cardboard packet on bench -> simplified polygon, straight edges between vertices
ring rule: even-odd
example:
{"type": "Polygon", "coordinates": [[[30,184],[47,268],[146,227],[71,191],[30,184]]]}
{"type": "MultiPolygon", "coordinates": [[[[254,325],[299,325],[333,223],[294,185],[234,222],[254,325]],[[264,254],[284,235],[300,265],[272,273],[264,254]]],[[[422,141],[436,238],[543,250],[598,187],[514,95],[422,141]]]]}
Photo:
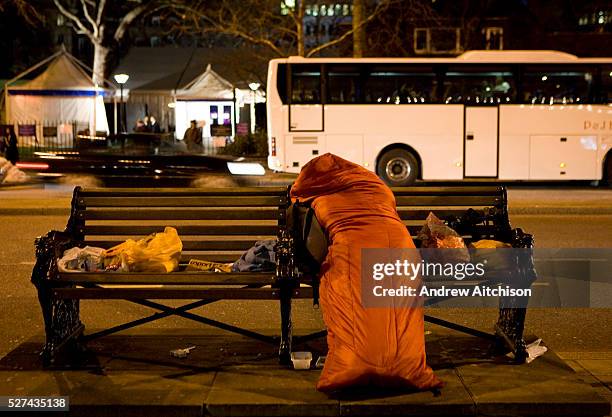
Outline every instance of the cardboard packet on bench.
{"type": "Polygon", "coordinates": [[[232,267],[233,263],[221,263],[202,260],[195,259],[191,259],[186,267],[186,271],[194,271],[217,272],[225,272],[227,273],[232,272],[232,267]]]}

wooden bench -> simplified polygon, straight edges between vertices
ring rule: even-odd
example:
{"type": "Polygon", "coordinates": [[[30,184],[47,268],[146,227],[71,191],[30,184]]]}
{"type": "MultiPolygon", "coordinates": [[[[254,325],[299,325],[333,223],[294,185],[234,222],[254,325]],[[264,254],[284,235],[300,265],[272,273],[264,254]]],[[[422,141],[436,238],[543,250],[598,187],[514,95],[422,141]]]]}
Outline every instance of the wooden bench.
{"type": "MultiPolygon", "coordinates": [[[[42,354],[45,365],[52,365],[60,352],[83,347],[84,342],[162,318],[174,315],[257,339],[278,346],[281,363],[288,364],[292,344],[323,336],[325,331],[292,338],[291,319],[291,299],[316,297],[317,277],[304,272],[296,262],[294,232],[287,227],[288,188],[176,189],[84,189],[77,187],[74,191],[71,214],[64,232],[53,231],[35,241],[37,260],[31,279],[37,289],[45,323],[46,341],[42,354]],[[107,272],[101,273],[74,272],[59,273],[56,260],[70,247],[87,245],[108,248],[129,238],[137,238],[163,230],[164,225],[176,227],[184,247],[179,271],[168,274],[107,272]],[[195,314],[191,310],[221,300],[278,300],[281,319],[280,337],[265,335],[195,314]],[[121,299],[157,310],[155,314],[94,333],[86,334],[78,312],[81,299],[121,299]],[[216,273],[184,270],[186,262],[191,258],[222,262],[233,262],[257,240],[278,238],[275,251],[277,263],[275,272],[216,273]],[[197,300],[179,307],[170,307],[157,301],[165,299],[197,300]]],[[[492,238],[512,243],[516,247],[531,247],[531,236],[511,228],[508,219],[506,193],[504,187],[410,187],[394,189],[399,213],[414,237],[431,211],[447,221],[468,239],[492,238]]],[[[489,338],[515,352],[517,360],[525,360],[525,347],[522,336],[526,309],[504,308],[500,312],[495,335],[489,334],[426,315],[429,321],[477,336],[489,338]]],[[[527,270],[525,279],[534,279],[527,270]]]]}

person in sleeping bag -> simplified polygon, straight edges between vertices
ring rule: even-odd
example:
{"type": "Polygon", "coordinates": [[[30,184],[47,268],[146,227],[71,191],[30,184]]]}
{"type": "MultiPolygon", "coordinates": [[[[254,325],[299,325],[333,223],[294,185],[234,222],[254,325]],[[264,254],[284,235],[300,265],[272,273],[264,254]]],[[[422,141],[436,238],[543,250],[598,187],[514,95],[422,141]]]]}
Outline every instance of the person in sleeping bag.
{"type": "Polygon", "coordinates": [[[320,302],[327,331],[328,353],[322,373],[317,385],[318,390],[328,392],[348,387],[371,385],[386,388],[424,390],[443,387],[426,362],[424,331],[424,315],[422,306],[365,308],[361,302],[361,248],[415,248],[413,241],[397,213],[395,199],[391,190],[372,172],[332,154],[327,153],[312,160],[303,167],[291,190],[292,201],[310,202],[319,222],[328,233],[329,249],[320,271],[320,302]]]}

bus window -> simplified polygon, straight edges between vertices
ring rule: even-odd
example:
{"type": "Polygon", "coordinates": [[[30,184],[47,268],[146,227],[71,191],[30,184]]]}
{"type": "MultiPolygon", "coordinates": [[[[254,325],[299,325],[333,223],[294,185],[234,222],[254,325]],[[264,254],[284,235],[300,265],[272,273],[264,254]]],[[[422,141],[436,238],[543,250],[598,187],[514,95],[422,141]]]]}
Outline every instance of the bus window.
{"type": "Polygon", "coordinates": [[[594,75],[592,70],[585,68],[558,65],[556,66],[525,66],[522,79],[523,102],[533,104],[566,104],[585,103],[590,101],[594,79],[594,75]]]}
{"type": "Polygon", "coordinates": [[[373,104],[422,104],[435,102],[436,96],[437,83],[436,74],[430,66],[402,65],[393,64],[389,65],[375,65],[370,67],[366,74],[363,85],[364,103],[373,104]]]}
{"type": "Polygon", "coordinates": [[[452,66],[447,69],[444,79],[443,96],[443,102],[447,104],[454,104],[461,103],[475,105],[489,105],[506,104],[515,102],[516,94],[516,88],[513,74],[510,68],[488,67],[468,65],[452,66]]]}
{"type": "Polygon", "coordinates": [[[321,74],[320,65],[306,64],[293,64],[291,67],[291,75],[292,81],[291,90],[291,100],[292,104],[317,104],[321,103],[321,74]]]}
{"type": "Polygon", "coordinates": [[[359,103],[361,90],[360,85],[360,76],[359,67],[355,65],[329,65],[327,68],[328,79],[327,90],[328,94],[327,103],[334,104],[359,103]]]}
{"type": "Polygon", "coordinates": [[[287,64],[279,64],[277,71],[277,90],[283,104],[287,104],[287,64]]]}
{"type": "Polygon", "coordinates": [[[601,66],[601,88],[599,94],[600,99],[598,101],[599,103],[606,104],[612,103],[612,66],[601,66]]]}

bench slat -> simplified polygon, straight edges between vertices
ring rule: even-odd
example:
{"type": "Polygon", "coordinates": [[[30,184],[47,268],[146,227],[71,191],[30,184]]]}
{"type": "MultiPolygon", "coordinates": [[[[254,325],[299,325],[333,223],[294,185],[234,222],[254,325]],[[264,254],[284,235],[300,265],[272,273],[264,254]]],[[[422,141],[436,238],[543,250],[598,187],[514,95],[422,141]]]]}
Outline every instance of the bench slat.
{"type": "Polygon", "coordinates": [[[99,273],[71,272],[69,273],[60,273],[58,277],[58,281],[76,283],[117,284],[154,284],[177,285],[185,284],[200,285],[271,285],[274,281],[274,273],[218,273],[196,272],[175,272],[170,275],[166,274],[152,273],[142,273],[138,272],[126,273],[107,272],[99,273]]]}
{"type": "MultiPolygon", "coordinates": [[[[171,286],[173,287],[140,288],[56,288],[51,291],[59,298],[80,299],[232,299],[255,300],[263,300],[267,299],[274,300],[279,298],[279,290],[272,288],[204,288],[198,289],[193,286],[183,287],[171,286]]],[[[302,287],[294,290],[291,298],[312,298],[312,287],[302,287]]]]}
{"type": "MultiPolygon", "coordinates": [[[[494,236],[496,230],[494,226],[484,225],[477,225],[474,230],[484,236],[490,236],[490,237],[494,236]]],[[[411,236],[414,238],[417,236],[422,227],[423,226],[416,226],[406,226],[411,236]]],[[[465,238],[467,236],[461,236],[465,238]]]]}
{"type": "MultiPolygon", "coordinates": [[[[461,217],[465,213],[466,209],[463,208],[459,209],[427,209],[423,210],[404,207],[398,207],[397,211],[399,215],[402,220],[420,220],[424,222],[430,212],[433,212],[438,218],[443,219],[451,217],[461,217]]],[[[475,210],[479,215],[483,215],[485,210],[475,210]]]]}
{"type": "Polygon", "coordinates": [[[502,187],[496,186],[454,186],[450,187],[438,186],[413,186],[411,187],[391,187],[391,189],[395,195],[434,195],[438,196],[457,195],[477,195],[500,196],[504,193],[502,187]]]}
{"type": "MultiPolygon", "coordinates": [[[[192,226],[186,225],[169,225],[177,229],[179,236],[198,235],[271,235],[276,236],[278,229],[278,225],[196,225],[192,226]]],[[[105,235],[126,236],[144,236],[163,231],[164,226],[148,225],[136,225],[132,226],[128,225],[87,225],[81,228],[81,232],[86,235],[94,235],[101,236],[105,235]]]]}
{"type": "Polygon", "coordinates": [[[242,254],[242,252],[238,252],[233,254],[223,253],[205,253],[185,254],[184,251],[181,257],[181,262],[186,263],[191,259],[209,261],[223,263],[232,263],[238,260],[242,254]]]}
{"type": "Polygon", "coordinates": [[[260,206],[277,207],[285,200],[285,196],[180,196],[169,196],[161,197],[157,196],[145,197],[123,196],[111,196],[107,197],[78,197],[79,204],[89,207],[256,207],[260,206]]]}
{"type": "Polygon", "coordinates": [[[501,204],[501,198],[498,196],[483,196],[477,195],[455,196],[442,196],[432,195],[428,196],[418,195],[416,196],[412,195],[400,195],[395,197],[397,206],[425,206],[431,208],[442,206],[496,206],[501,204]]]}
{"type": "Polygon", "coordinates": [[[142,197],[165,196],[170,196],[174,197],[179,196],[284,196],[286,193],[286,187],[236,187],[232,188],[111,188],[87,188],[81,189],[78,193],[78,197],[89,197],[138,196],[142,197]]]}
{"type": "Polygon", "coordinates": [[[152,219],[157,220],[277,220],[279,212],[277,208],[253,209],[215,209],[211,210],[199,209],[189,209],[185,210],[175,209],[148,209],[130,208],[126,207],[121,209],[114,209],[82,210],[78,212],[79,217],[85,220],[148,220],[152,219]]]}
{"type": "MultiPolygon", "coordinates": [[[[215,250],[220,251],[232,251],[244,251],[253,246],[256,240],[210,240],[202,239],[197,241],[187,240],[182,240],[183,244],[183,251],[211,251],[215,250]]],[[[90,246],[106,248],[112,247],[124,242],[124,239],[118,240],[85,240],[85,244],[90,246]]],[[[275,236],[261,236],[262,239],[266,239],[275,238],[275,236]]],[[[261,240],[258,236],[257,240],[261,240]]]]}

